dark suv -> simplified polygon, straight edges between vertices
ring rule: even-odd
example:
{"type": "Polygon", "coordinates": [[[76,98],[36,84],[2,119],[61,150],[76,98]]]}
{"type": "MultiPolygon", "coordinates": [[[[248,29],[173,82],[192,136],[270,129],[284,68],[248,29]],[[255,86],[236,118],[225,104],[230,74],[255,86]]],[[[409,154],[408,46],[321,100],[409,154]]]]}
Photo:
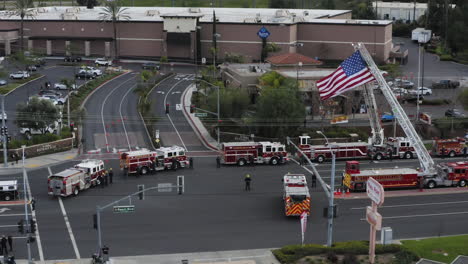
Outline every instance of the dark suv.
{"type": "Polygon", "coordinates": [[[66,56],[64,59],[65,62],[81,62],[82,60],[83,59],[79,56],[71,55],[73,56],[66,56]]]}
{"type": "Polygon", "coordinates": [[[460,111],[456,109],[449,109],[445,112],[445,116],[448,117],[461,118],[465,117],[464,113],[463,113],[460,111]]]}

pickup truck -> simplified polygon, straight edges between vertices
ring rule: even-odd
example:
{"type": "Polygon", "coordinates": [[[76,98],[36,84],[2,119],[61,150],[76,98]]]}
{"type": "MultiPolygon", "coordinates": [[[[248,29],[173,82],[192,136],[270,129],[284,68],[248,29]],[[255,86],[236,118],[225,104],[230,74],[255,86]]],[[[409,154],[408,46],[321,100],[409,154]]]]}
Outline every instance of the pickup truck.
{"type": "Polygon", "coordinates": [[[50,133],[56,134],[57,133],[57,129],[59,125],[60,124],[56,121],[55,120],[54,124],[44,129],[44,132],[38,129],[28,128],[20,128],[20,133],[24,135],[25,135],[26,138],[31,139],[32,135],[38,135],[50,133]]]}
{"type": "Polygon", "coordinates": [[[445,89],[456,88],[460,86],[460,82],[459,81],[443,80],[439,80],[441,81],[432,84],[432,88],[435,89],[445,89]]]}

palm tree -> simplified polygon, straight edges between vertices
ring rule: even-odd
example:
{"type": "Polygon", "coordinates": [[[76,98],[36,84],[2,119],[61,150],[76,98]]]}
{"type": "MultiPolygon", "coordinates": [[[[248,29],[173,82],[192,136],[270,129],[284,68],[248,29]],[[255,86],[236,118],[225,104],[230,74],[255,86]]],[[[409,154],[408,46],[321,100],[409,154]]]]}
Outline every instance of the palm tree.
{"type": "Polygon", "coordinates": [[[34,16],[32,12],[32,8],[34,7],[33,0],[15,0],[14,5],[13,13],[12,15],[18,16],[21,18],[20,33],[20,47],[21,51],[23,51],[23,47],[24,29],[24,18],[27,17],[34,18],[34,16]]]}
{"type": "Polygon", "coordinates": [[[120,1],[116,0],[118,1],[107,1],[106,3],[106,7],[104,7],[102,12],[99,13],[101,22],[102,21],[111,21],[113,26],[114,51],[114,56],[118,58],[117,39],[117,21],[122,20],[129,20],[130,18],[126,11],[129,8],[123,8],[120,3],[120,1]]]}

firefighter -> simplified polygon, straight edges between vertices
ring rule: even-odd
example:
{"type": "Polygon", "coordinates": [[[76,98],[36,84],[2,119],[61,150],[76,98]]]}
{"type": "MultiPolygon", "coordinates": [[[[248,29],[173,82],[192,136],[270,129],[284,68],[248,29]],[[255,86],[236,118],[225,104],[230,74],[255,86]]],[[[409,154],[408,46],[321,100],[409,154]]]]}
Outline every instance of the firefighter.
{"type": "Polygon", "coordinates": [[[178,170],[177,169],[177,161],[175,157],[173,157],[172,160],[172,165],[171,166],[174,171],[178,170]]]}
{"type": "Polygon", "coordinates": [[[7,239],[10,250],[11,251],[13,251],[13,240],[11,235],[8,235],[7,239]]]}
{"type": "Polygon", "coordinates": [[[250,155],[249,158],[249,162],[252,167],[254,164],[254,159],[253,155],[250,155]]]}
{"type": "Polygon", "coordinates": [[[97,178],[98,184],[101,185],[101,188],[104,188],[103,179],[102,175],[100,174],[97,178]]]}
{"type": "Polygon", "coordinates": [[[281,152],[279,155],[279,164],[283,164],[283,155],[281,152]]]}
{"type": "Polygon", "coordinates": [[[368,150],[367,153],[368,158],[370,159],[370,163],[373,163],[373,160],[371,150],[368,150]]]}
{"type": "Polygon", "coordinates": [[[102,249],[103,256],[103,260],[107,263],[107,262],[109,259],[109,249],[105,244],[102,249]]]}
{"type": "Polygon", "coordinates": [[[389,148],[387,152],[388,157],[390,160],[391,162],[393,159],[393,154],[391,149],[389,148]]]}
{"type": "Polygon", "coordinates": [[[113,182],[113,171],[111,167],[109,170],[109,183],[112,184],[113,182]]]}
{"type": "Polygon", "coordinates": [[[249,191],[252,189],[250,188],[251,182],[251,176],[248,172],[245,176],[244,180],[245,182],[245,191],[249,191]]]}
{"type": "Polygon", "coordinates": [[[104,174],[104,185],[107,186],[108,184],[108,173],[105,169],[104,174]]]}
{"type": "Polygon", "coordinates": [[[191,156],[189,159],[189,165],[190,169],[193,169],[194,163],[193,164],[193,159],[191,156]]]}
{"type": "Polygon", "coordinates": [[[7,239],[3,234],[1,239],[0,242],[2,249],[3,252],[2,252],[4,256],[7,256],[8,255],[7,240],[7,239]]]}
{"type": "Polygon", "coordinates": [[[316,188],[316,184],[317,178],[315,174],[312,174],[312,181],[311,186],[312,188],[316,188]]]}
{"type": "Polygon", "coordinates": [[[445,147],[442,147],[441,152],[442,158],[445,159],[446,151],[445,147]]]}
{"type": "Polygon", "coordinates": [[[217,156],[216,160],[217,168],[220,168],[221,166],[221,160],[219,156],[217,156]]]}

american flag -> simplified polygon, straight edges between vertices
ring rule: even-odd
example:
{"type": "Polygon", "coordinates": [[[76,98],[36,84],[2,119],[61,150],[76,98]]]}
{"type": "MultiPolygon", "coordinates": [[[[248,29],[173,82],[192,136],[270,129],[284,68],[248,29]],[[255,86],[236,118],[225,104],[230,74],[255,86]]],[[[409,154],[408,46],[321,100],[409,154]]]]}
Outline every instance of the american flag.
{"type": "Polygon", "coordinates": [[[374,76],[372,74],[369,70],[359,51],[356,51],[355,53],[340,64],[336,71],[318,81],[317,82],[317,87],[319,91],[321,100],[325,100],[336,96],[342,93],[364,84],[369,82],[375,80],[374,76]]]}

